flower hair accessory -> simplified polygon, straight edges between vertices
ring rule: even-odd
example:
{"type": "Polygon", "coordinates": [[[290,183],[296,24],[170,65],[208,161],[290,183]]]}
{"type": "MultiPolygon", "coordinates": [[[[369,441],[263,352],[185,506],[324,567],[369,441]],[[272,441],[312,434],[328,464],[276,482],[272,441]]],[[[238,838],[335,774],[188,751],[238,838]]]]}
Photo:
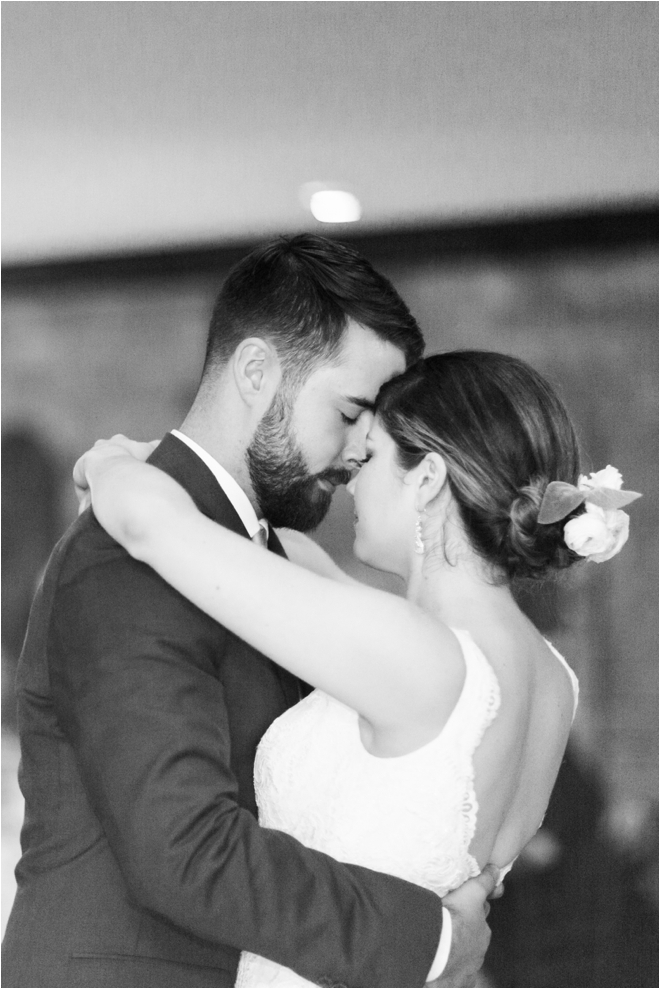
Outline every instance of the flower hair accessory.
{"type": "Polygon", "coordinates": [[[629,529],[629,516],[619,509],[642,496],[638,492],[622,490],[622,477],[617,469],[609,465],[604,469],[588,476],[580,475],[577,486],[565,482],[553,481],[548,484],[539,509],[538,523],[549,524],[560,521],[582,504],[585,503],[586,512],[568,521],[564,528],[564,537],[566,544],[573,552],[594,562],[604,562],[617,554],[628,539],[629,529]]]}

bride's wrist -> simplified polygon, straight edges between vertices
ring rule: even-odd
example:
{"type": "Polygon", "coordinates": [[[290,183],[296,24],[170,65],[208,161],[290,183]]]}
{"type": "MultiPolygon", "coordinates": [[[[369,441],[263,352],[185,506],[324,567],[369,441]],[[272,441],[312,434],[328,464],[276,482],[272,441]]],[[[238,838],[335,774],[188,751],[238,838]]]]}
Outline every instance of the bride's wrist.
{"type": "Polygon", "coordinates": [[[115,540],[134,558],[147,561],[152,548],[160,533],[166,530],[171,509],[168,498],[159,492],[160,478],[144,474],[144,465],[133,458],[124,457],[110,458],[106,456],[96,462],[90,459],[87,475],[92,497],[92,506],[98,521],[115,540]]]}
{"type": "Polygon", "coordinates": [[[133,558],[157,567],[161,554],[168,554],[173,541],[184,537],[187,523],[193,526],[199,513],[191,497],[177,482],[156,468],[146,467],[140,471],[140,484],[128,488],[124,517],[122,521],[122,538],[119,540],[133,558]]]}
{"type": "Polygon", "coordinates": [[[146,464],[125,451],[109,450],[107,444],[99,450],[88,451],[84,459],[84,476],[90,491],[93,510],[99,523],[132,557],[153,566],[157,563],[158,555],[167,547],[170,535],[180,532],[187,518],[193,518],[198,513],[190,496],[176,481],[156,467],[146,464]]]}

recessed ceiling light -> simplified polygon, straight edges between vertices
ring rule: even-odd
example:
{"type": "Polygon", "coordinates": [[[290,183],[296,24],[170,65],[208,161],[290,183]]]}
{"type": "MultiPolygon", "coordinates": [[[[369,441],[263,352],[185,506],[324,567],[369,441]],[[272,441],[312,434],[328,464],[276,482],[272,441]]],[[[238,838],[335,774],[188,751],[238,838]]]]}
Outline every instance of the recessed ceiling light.
{"type": "Polygon", "coordinates": [[[358,221],[361,216],[361,206],[356,196],[349,192],[343,190],[326,188],[313,192],[309,201],[309,207],[314,217],[321,222],[330,223],[346,223],[358,221]]]}

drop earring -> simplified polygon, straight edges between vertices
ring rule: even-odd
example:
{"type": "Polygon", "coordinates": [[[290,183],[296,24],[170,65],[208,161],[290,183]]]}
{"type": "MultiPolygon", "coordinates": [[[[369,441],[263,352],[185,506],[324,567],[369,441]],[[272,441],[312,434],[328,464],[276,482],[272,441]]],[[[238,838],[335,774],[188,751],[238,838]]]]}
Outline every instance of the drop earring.
{"type": "Polygon", "coordinates": [[[423,539],[421,517],[421,512],[417,517],[415,525],[415,552],[420,555],[424,555],[425,549],[423,539]]]}

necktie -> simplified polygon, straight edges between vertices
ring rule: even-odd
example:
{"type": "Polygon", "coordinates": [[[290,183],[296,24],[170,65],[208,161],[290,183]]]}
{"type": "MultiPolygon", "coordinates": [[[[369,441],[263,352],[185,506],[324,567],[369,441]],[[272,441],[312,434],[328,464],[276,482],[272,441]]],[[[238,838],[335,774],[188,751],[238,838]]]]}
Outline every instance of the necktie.
{"type": "Polygon", "coordinates": [[[251,536],[251,540],[256,544],[264,548],[268,549],[268,534],[263,522],[260,522],[259,529],[255,534],[251,536]]]}

